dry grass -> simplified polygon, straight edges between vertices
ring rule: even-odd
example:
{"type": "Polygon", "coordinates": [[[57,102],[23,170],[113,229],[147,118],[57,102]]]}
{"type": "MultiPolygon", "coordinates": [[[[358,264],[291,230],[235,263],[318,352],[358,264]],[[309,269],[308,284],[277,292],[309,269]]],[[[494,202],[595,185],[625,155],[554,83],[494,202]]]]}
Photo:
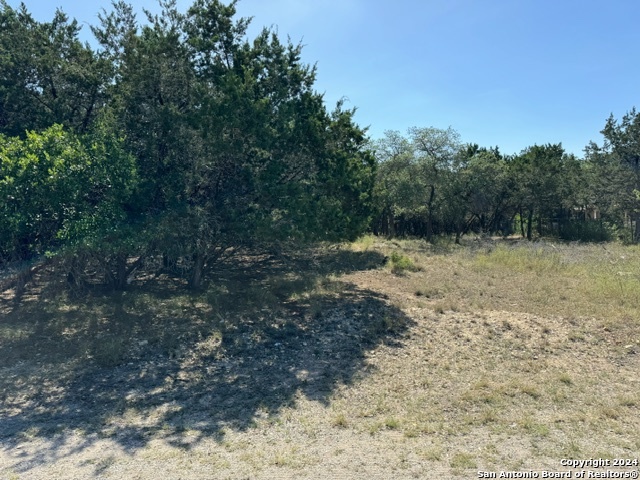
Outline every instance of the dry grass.
{"type": "Polygon", "coordinates": [[[47,296],[44,277],[17,306],[7,299],[0,325],[0,354],[4,360],[0,376],[1,428],[0,477],[14,478],[344,478],[475,478],[478,470],[562,470],[561,458],[637,458],[640,421],[640,250],[636,247],[470,240],[463,248],[443,240],[434,245],[408,240],[390,242],[367,236],[354,244],[298,252],[278,262],[249,264],[246,270],[221,272],[219,280],[204,293],[192,297],[167,281],[134,288],[118,296],[94,294],[75,300],[59,294],[47,296]]]}

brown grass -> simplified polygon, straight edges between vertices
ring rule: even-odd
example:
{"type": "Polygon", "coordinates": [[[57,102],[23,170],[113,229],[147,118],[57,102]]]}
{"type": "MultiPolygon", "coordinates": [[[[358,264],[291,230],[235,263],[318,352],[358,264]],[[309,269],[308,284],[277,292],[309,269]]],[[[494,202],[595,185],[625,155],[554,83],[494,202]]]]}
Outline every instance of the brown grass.
{"type": "Polygon", "coordinates": [[[56,282],[44,273],[30,285],[18,305],[6,293],[0,324],[0,448],[0,478],[363,478],[476,478],[477,470],[562,470],[561,458],[634,458],[640,450],[640,383],[638,379],[640,344],[640,251],[636,247],[470,240],[463,248],[442,240],[433,246],[420,241],[386,241],[368,237],[348,246],[315,248],[276,259],[248,259],[222,270],[206,292],[190,296],[167,278],[134,285],[120,295],[92,292],[78,299],[51,289],[56,282]]]}

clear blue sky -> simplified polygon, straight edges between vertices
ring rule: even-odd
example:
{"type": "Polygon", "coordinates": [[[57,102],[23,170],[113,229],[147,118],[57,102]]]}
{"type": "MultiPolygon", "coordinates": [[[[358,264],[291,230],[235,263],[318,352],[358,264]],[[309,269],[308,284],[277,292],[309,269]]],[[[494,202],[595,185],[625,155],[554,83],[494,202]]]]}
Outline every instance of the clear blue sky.
{"type": "MultiPolygon", "coordinates": [[[[600,131],[611,112],[618,118],[635,106],[640,107],[640,65],[637,54],[640,43],[640,2],[635,0],[241,0],[238,5],[238,15],[255,17],[249,35],[253,36],[264,26],[276,26],[281,36],[304,44],[303,59],[318,66],[317,90],[324,93],[329,107],[342,97],[348,98],[347,106],[359,108],[356,119],[361,126],[369,126],[372,138],[380,138],[386,129],[405,131],[410,126],[446,128],[450,125],[460,133],[463,141],[499,147],[503,153],[517,153],[529,145],[562,142],[566,150],[580,156],[590,139],[601,143],[600,131]]],[[[56,7],[85,24],[95,24],[101,8],[109,8],[111,2],[95,0],[25,0],[28,10],[39,20],[50,20],[56,7]]],[[[142,7],[157,11],[156,0],[131,1],[143,20],[142,7]]],[[[179,0],[179,8],[184,11],[192,2],[188,0],[179,0]]],[[[83,28],[84,39],[90,39],[89,28],[83,28]]],[[[9,0],[10,5],[18,7],[19,1],[9,0]]]]}

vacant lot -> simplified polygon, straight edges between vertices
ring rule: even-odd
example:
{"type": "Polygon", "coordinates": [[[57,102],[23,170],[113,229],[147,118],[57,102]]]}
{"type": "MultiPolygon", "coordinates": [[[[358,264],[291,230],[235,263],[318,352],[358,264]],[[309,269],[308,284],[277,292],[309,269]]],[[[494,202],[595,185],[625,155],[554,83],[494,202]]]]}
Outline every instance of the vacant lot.
{"type": "Polygon", "coordinates": [[[206,292],[188,296],[180,283],[162,275],[134,280],[128,291],[116,295],[101,291],[68,292],[61,281],[43,269],[18,300],[5,291],[0,307],[0,479],[90,478],[175,479],[316,478],[478,478],[477,470],[562,471],[561,459],[637,458],[640,448],[640,249],[633,247],[469,239],[464,247],[415,241],[391,242],[369,237],[349,245],[313,248],[223,265],[206,292]]]}

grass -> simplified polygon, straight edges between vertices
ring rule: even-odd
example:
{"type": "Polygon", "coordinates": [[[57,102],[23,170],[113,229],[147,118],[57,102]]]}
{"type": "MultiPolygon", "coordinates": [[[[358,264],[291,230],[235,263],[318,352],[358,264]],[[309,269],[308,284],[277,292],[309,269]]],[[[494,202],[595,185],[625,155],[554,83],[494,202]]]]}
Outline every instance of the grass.
{"type": "MultiPolygon", "coordinates": [[[[470,262],[476,273],[484,272],[518,279],[525,302],[521,303],[533,313],[553,313],[567,314],[569,309],[577,316],[597,315],[603,317],[612,316],[621,317],[640,314],[640,291],[638,287],[640,279],[640,250],[636,247],[627,247],[611,244],[607,247],[597,246],[545,244],[537,248],[533,246],[520,247],[500,246],[490,252],[476,255],[470,262]]],[[[501,290],[505,291],[504,284],[500,284],[501,290]]]]}
{"type": "Polygon", "coordinates": [[[411,258],[397,251],[393,251],[390,256],[388,261],[388,265],[391,270],[393,274],[401,274],[407,271],[418,271],[419,269],[411,258]]]}
{"type": "MultiPolygon", "coordinates": [[[[371,397],[386,392],[384,410],[367,412],[366,430],[379,435],[390,417],[398,422],[395,428],[411,439],[424,439],[431,435],[445,436],[455,446],[457,437],[473,436],[480,429],[523,443],[521,460],[533,468],[535,462],[526,459],[525,451],[539,462],[562,445],[561,437],[572,435],[569,451],[592,452],[594,437],[602,448],[614,444],[620,453],[629,443],[603,434],[597,423],[606,422],[610,431],[620,433],[625,422],[635,422],[630,411],[637,407],[636,386],[632,369],[637,363],[635,352],[640,341],[637,293],[640,289],[637,275],[620,276],[619,271],[640,272],[640,256],[637,248],[618,245],[537,244],[505,242],[482,249],[425,250],[421,241],[404,241],[400,244],[380,245],[380,250],[401,248],[401,254],[418,262],[422,269],[388,280],[378,277],[379,288],[416,318],[421,318],[422,330],[413,328],[413,334],[422,340],[404,346],[405,357],[419,360],[386,364],[377,356],[371,360],[382,377],[366,390],[371,397]],[[601,402],[609,390],[618,393],[613,402],[601,402]],[[624,374],[614,365],[623,365],[624,374]],[[581,439],[590,439],[586,448],[581,439]]],[[[463,455],[452,460],[452,469],[472,468],[473,461],[463,455]]],[[[507,465],[507,457],[494,452],[477,460],[507,465]]],[[[349,426],[357,430],[358,421],[349,426]]]]}
{"type": "Polygon", "coordinates": [[[463,452],[456,452],[452,457],[450,461],[450,466],[455,469],[475,469],[477,466],[474,456],[471,454],[463,452]]]}
{"type": "Polygon", "coordinates": [[[469,241],[462,248],[442,238],[432,245],[416,240],[389,241],[369,236],[347,245],[329,246],[289,254],[284,261],[247,263],[245,269],[224,269],[209,290],[192,296],[167,278],[117,295],[95,292],[81,298],[46,294],[47,281],[40,279],[17,306],[6,298],[0,324],[0,412],[7,420],[1,441],[44,445],[40,456],[60,449],[58,459],[35,468],[0,450],[0,477],[25,471],[35,478],[57,477],[52,468],[67,468],[78,477],[118,475],[152,478],[161,469],[166,477],[201,478],[214,464],[221,478],[387,477],[469,478],[473,470],[556,469],[560,458],[626,457],[638,452],[640,388],[637,377],[640,354],[640,250],[636,247],[512,241],[469,241]],[[64,450],[61,446],[73,431],[81,438],[64,450]],[[94,437],[111,444],[105,452],[94,437]],[[134,453],[136,462],[127,459],[120,451],[134,453]],[[85,464],[73,458],[88,454],[85,464]]]}

